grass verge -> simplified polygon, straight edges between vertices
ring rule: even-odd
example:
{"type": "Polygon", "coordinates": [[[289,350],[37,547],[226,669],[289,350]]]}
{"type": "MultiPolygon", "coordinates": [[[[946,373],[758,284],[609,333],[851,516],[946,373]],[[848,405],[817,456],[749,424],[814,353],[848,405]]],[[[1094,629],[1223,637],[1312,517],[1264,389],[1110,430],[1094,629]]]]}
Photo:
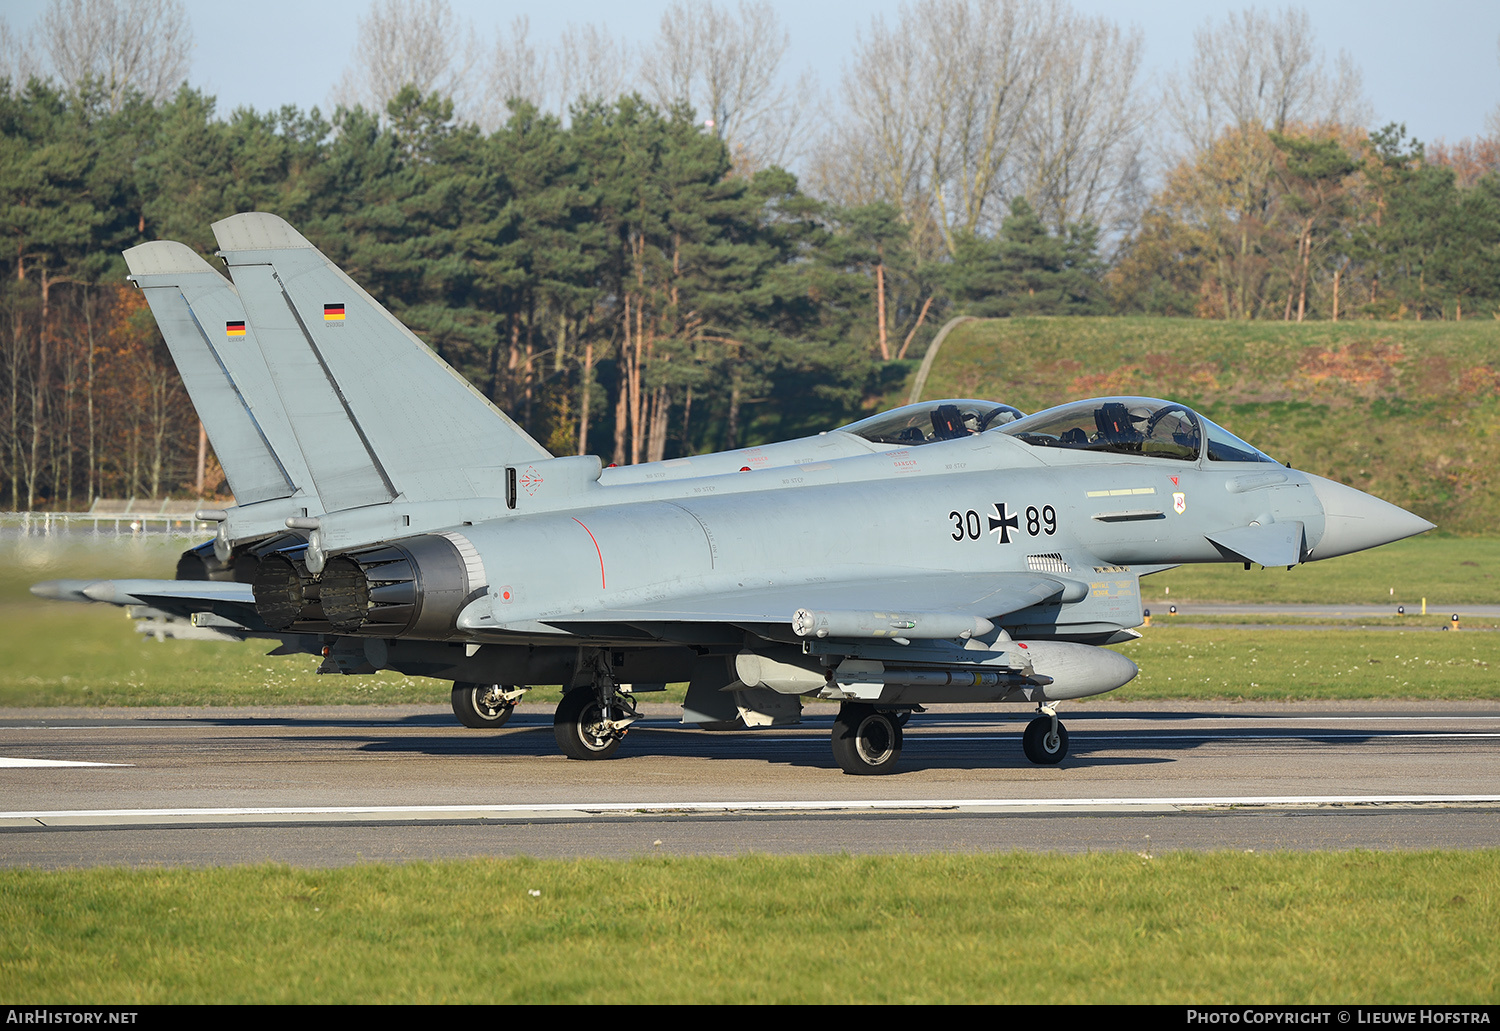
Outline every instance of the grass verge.
{"type": "MultiPolygon", "coordinates": [[[[49,604],[30,607],[0,606],[0,622],[8,630],[0,640],[0,706],[159,706],[442,703],[447,700],[447,683],[392,672],[352,676],[315,674],[319,660],[309,655],[267,656],[271,642],[154,641],[140,638],[120,609],[49,604]]],[[[1440,700],[1500,698],[1500,633],[1435,633],[1428,630],[1256,630],[1176,626],[1159,619],[1140,640],[1116,647],[1142,668],[1139,677],[1109,697],[1122,700],[1174,698],[1264,700],[1395,698],[1440,700]]],[[[664,692],[642,695],[645,701],[681,703],[686,686],[678,684],[664,692]]],[[[554,686],[529,691],[527,701],[556,702],[560,693],[554,686]]]]}
{"type": "MultiPolygon", "coordinates": [[[[1115,698],[1327,699],[1334,698],[1500,699],[1500,635],[1340,630],[1222,630],[1173,626],[1165,611],[1170,602],[1374,603],[1407,600],[1409,617],[1384,623],[1417,627],[1441,624],[1453,599],[1498,603],[1500,590],[1490,570],[1500,567],[1500,540],[1423,538],[1291,571],[1189,566],[1145,578],[1142,593],[1157,618],[1144,640],[1120,647],[1141,666],[1142,674],[1115,698]],[[1432,594],[1427,620],[1414,615],[1427,591],[1432,594]]],[[[25,590],[34,580],[94,574],[168,576],[181,543],[128,541],[85,548],[52,542],[9,549],[0,580],[0,706],[145,706],[441,703],[447,699],[446,683],[389,672],[359,676],[317,675],[313,656],[267,656],[271,641],[222,642],[142,640],[120,608],[35,600],[25,590]]],[[[685,688],[674,684],[667,692],[644,695],[645,700],[681,703],[685,688]]],[[[530,701],[556,702],[558,689],[544,686],[527,694],[530,701]]],[[[1192,617],[1195,622],[1256,621],[1262,617],[1192,617]]],[[[1473,627],[1493,624],[1493,618],[1467,621],[1473,627]]]]}
{"type": "Polygon", "coordinates": [[[32,1003],[427,1003],[431,1002],[720,1003],[1490,1003],[1500,991],[1500,852],[981,855],[652,858],[626,862],[490,860],[306,870],[269,866],[191,870],[0,871],[0,980],[7,998],[32,1003]]]}
{"type": "Polygon", "coordinates": [[[1031,412],[1079,398],[1118,394],[1147,394],[1184,402],[1279,460],[1372,493],[1432,520],[1446,532],[1488,535],[1500,519],[1500,496],[1494,474],[1500,463],[1500,393],[1496,389],[1495,355],[1500,329],[1494,321],[1289,323],[1150,318],[1014,318],[973,321],[953,330],[934,363],[923,398],[984,397],[1004,401],[1031,412]]]}
{"type": "Polygon", "coordinates": [[[1422,598],[1428,599],[1430,613],[1440,606],[1454,607],[1466,604],[1500,605],[1500,539],[1437,537],[1426,535],[1355,554],[1286,569],[1253,567],[1249,572],[1235,564],[1187,565],[1148,576],[1142,580],[1142,601],[1155,612],[1177,601],[1301,604],[1359,604],[1405,606],[1408,612],[1419,611],[1422,598]]]}
{"type": "Polygon", "coordinates": [[[1338,630],[1263,630],[1151,627],[1139,641],[1116,647],[1140,666],[1138,678],[1107,697],[1116,700],[1151,699],[1308,700],[1363,699],[1500,700],[1500,634],[1338,630]]]}

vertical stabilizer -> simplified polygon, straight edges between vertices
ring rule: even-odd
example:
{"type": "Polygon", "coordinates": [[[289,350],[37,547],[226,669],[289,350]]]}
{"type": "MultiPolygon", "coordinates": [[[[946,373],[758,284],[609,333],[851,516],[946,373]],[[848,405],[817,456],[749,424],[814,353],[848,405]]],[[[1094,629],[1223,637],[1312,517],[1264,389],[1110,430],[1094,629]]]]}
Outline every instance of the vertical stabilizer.
{"type": "Polygon", "coordinates": [[[134,283],[143,291],[238,504],[245,505],[302,494],[312,508],[318,508],[308,470],[234,287],[186,245],[169,241],[155,241],[123,251],[134,283]]]}
{"type": "Polygon", "coordinates": [[[472,497],[475,483],[505,466],[549,458],[549,453],[493,405],[279,216],[247,212],[216,223],[212,227],[248,313],[320,494],[330,510],[390,500],[397,495],[414,502],[472,497]]]}

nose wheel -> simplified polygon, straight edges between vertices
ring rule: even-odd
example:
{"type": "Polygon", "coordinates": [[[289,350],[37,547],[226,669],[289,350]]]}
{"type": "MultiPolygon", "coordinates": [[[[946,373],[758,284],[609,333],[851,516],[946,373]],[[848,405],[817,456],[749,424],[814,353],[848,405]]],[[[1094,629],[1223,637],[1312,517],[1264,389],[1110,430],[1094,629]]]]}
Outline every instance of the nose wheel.
{"type": "Polygon", "coordinates": [[[841,708],[833,728],[832,745],[835,760],[844,772],[853,775],[879,775],[893,772],[901,753],[903,741],[902,722],[896,713],[879,711],[872,705],[860,703],[845,703],[841,708]]]}
{"type": "Polygon", "coordinates": [[[512,716],[515,705],[515,697],[521,693],[500,684],[480,684],[465,682],[455,682],[452,687],[451,702],[454,714],[463,726],[475,729],[496,729],[505,725],[512,716]]]}
{"type": "Polygon", "coordinates": [[[1068,734],[1066,729],[1053,713],[1040,716],[1030,722],[1024,731],[1022,741],[1024,753],[1031,762],[1041,765],[1051,765],[1059,763],[1066,756],[1068,749],[1068,734]]]}

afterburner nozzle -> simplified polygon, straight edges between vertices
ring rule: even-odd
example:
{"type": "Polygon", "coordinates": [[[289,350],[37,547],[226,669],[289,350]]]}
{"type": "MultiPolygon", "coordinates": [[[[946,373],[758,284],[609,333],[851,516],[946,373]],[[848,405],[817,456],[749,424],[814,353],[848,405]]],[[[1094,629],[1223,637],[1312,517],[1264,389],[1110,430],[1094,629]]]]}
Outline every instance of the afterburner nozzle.
{"type": "Polygon", "coordinates": [[[1325,528],[1321,537],[1310,549],[1310,560],[1320,560],[1372,548],[1406,538],[1435,528],[1435,524],[1414,514],[1371,495],[1329,479],[1308,474],[1325,515],[1325,528]]]}

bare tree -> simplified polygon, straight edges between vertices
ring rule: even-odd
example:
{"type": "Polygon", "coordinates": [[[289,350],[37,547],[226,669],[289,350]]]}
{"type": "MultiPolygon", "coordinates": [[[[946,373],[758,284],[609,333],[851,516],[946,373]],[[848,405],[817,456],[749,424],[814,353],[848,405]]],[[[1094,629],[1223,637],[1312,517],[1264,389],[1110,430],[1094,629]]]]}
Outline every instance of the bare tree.
{"type": "Polygon", "coordinates": [[[530,40],[529,18],[523,15],[513,19],[508,33],[500,32],[497,36],[485,76],[487,88],[483,97],[475,106],[475,118],[486,131],[491,131],[504,122],[508,115],[507,105],[514,100],[524,100],[541,109],[549,109],[553,102],[553,67],[548,52],[539,53],[530,40]]]}
{"type": "Polygon", "coordinates": [[[606,27],[592,23],[580,26],[570,23],[563,32],[556,54],[556,111],[563,115],[568,105],[582,99],[611,101],[625,91],[632,58],[630,45],[613,36],[606,27]]]}
{"type": "Polygon", "coordinates": [[[812,88],[808,76],[793,91],[779,80],[780,65],[789,45],[789,37],[767,0],[740,0],[734,13],[711,0],[678,0],[663,14],[656,43],[644,54],[640,73],[653,98],[662,108],[685,102],[694,109],[712,132],[728,143],[740,167],[761,167],[786,162],[797,132],[800,111],[796,98],[812,88]]]}
{"type": "Polygon", "coordinates": [[[869,36],[859,36],[853,65],[845,70],[843,85],[845,116],[830,132],[813,169],[813,184],[822,194],[847,205],[864,205],[881,199],[900,208],[920,239],[932,225],[932,209],[926,157],[931,137],[925,106],[920,98],[927,76],[923,52],[912,33],[888,29],[881,18],[873,20],[869,36]]]}
{"type": "Polygon", "coordinates": [[[12,90],[19,92],[31,78],[42,74],[41,66],[33,48],[20,34],[13,31],[5,19],[0,18],[0,77],[9,81],[12,90]]]}
{"type": "Polygon", "coordinates": [[[480,46],[472,26],[459,21],[447,0],[373,0],[367,14],[359,19],[353,64],[346,70],[331,98],[336,105],[364,105],[367,109],[383,112],[388,102],[406,85],[413,85],[424,95],[436,92],[454,100],[456,113],[461,119],[476,116],[469,88],[470,74],[479,60],[480,46]]]}
{"type": "Polygon", "coordinates": [[[843,163],[870,162],[884,199],[901,207],[915,227],[932,226],[952,253],[960,236],[994,229],[1004,209],[1003,200],[1022,191],[1027,180],[1024,161],[1037,147],[1026,142],[1036,103],[1048,75],[1061,73],[1067,65],[1054,59],[1057,49],[1071,43],[1061,37],[1066,21],[1056,0],[924,0],[903,8],[894,27],[877,17],[860,37],[852,65],[846,69],[843,82],[845,124],[830,138],[843,163]]]}
{"type": "Polygon", "coordinates": [[[1330,74],[1321,51],[1316,48],[1308,12],[1290,7],[1274,15],[1250,8],[1229,14],[1222,24],[1205,23],[1195,34],[1194,57],[1188,72],[1169,80],[1163,106],[1191,153],[1204,154],[1223,130],[1254,127],[1282,133],[1291,124],[1319,125],[1362,124],[1368,116],[1360,74],[1347,55],[1341,52],[1330,74]]]}
{"type": "Polygon", "coordinates": [[[187,77],[192,41],[191,28],[183,0],[52,0],[43,14],[37,32],[40,49],[46,54],[52,69],[68,87],[76,87],[91,79],[102,88],[112,111],[119,110],[132,90],[158,102],[168,99],[187,77]]]}
{"type": "MultiPolygon", "coordinates": [[[[1500,105],[1497,105],[1489,114],[1486,119],[1486,128],[1491,137],[1500,141],[1500,105]]],[[[1497,50],[1500,50],[1500,41],[1497,41],[1497,50]]]]}
{"type": "Polygon", "coordinates": [[[1149,116],[1137,89],[1144,43],[1138,30],[1126,33],[1107,20],[1068,13],[1061,16],[1047,51],[1047,62],[1026,117],[1020,170],[1021,190],[1042,219],[1059,230],[1068,223],[1090,221],[1117,233],[1132,215],[1143,128],[1149,116]]]}

